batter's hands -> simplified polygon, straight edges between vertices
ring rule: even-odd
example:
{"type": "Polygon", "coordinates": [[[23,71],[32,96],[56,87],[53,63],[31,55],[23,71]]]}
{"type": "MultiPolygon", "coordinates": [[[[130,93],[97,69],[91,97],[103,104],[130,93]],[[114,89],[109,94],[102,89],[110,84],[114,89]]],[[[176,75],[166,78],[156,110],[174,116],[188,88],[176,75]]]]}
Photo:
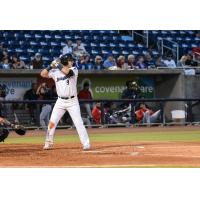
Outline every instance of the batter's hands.
{"type": "Polygon", "coordinates": [[[56,68],[57,67],[59,63],[58,64],[57,60],[53,60],[55,61],[52,61],[51,66],[52,68],[56,68]]]}

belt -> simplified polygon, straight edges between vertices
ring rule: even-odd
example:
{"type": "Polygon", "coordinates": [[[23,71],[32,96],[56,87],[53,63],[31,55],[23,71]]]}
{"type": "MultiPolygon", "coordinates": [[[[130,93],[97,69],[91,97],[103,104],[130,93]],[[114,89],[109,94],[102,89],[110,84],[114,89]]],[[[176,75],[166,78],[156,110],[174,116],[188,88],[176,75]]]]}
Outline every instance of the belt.
{"type": "Polygon", "coordinates": [[[67,100],[67,99],[71,99],[75,97],[76,96],[66,97],[60,97],[59,95],[59,98],[67,100]]]}

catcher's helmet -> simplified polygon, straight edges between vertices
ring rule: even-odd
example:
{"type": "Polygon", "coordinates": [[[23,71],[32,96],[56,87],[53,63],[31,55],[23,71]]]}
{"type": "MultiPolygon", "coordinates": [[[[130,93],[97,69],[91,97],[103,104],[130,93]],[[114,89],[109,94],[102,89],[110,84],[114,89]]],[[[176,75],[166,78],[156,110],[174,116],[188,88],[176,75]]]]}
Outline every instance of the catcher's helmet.
{"type": "Polygon", "coordinates": [[[61,64],[66,65],[68,65],[68,61],[74,61],[74,59],[72,55],[73,54],[65,54],[60,56],[60,60],[61,64]]]}

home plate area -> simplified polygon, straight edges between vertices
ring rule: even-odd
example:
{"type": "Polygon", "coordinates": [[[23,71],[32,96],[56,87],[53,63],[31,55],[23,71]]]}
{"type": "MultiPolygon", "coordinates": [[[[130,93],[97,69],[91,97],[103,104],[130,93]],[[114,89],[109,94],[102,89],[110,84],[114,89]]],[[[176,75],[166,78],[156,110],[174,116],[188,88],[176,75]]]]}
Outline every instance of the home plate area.
{"type": "Polygon", "coordinates": [[[91,149],[84,152],[79,144],[70,143],[56,144],[54,149],[47,151],[42,150],[42,146],[37,144],[5,144],[0,146],[1,167],[200,167],[200,145],[196,142],[127,142],[129,143],[123,142],[103,142],[94,142],[91,149]]]}

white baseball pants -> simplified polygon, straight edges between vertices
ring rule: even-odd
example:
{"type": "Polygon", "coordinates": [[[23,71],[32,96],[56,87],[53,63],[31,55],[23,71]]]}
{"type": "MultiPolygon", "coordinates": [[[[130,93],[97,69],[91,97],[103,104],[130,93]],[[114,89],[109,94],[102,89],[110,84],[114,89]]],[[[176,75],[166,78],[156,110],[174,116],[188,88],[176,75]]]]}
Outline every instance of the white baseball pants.
{"type": "Polygon", "coordinates": [[[51,141],[53,141],[54,136],[56,127],[59,121],[65,113],[67,110],[75,126],[77,131],[82,145],[85,146],[89,145],[90,142],[89,139],[87,132],[82,120],[81,115],[79,103],[77,97],[73,97],[75,98],[65,100],[65,99],[58,98],[54,107],[51,115],[50,120],[48,127],[47,135],[46,136],[46,140],[51,141]]]}

